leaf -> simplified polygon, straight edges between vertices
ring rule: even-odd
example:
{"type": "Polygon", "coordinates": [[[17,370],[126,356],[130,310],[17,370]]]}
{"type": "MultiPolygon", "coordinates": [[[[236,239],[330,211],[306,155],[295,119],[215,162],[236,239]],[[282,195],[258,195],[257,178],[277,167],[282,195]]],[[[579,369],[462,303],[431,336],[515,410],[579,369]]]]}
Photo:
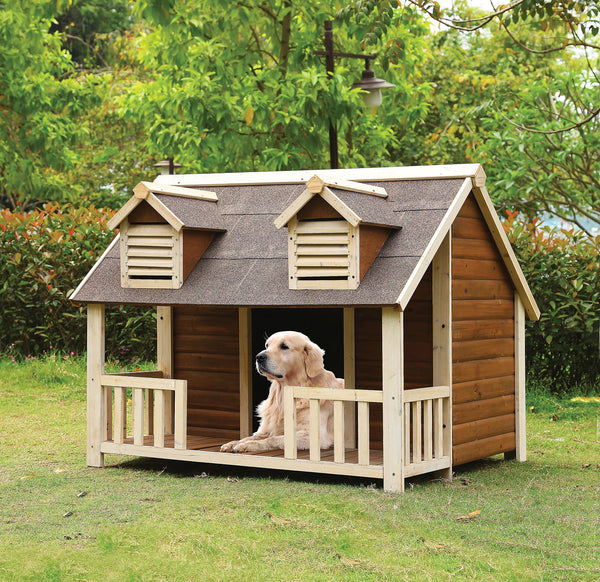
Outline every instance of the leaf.
{"type": "Polygon", "coordinates": [[[348,558],[340,554],[337,554],[338,557],[343,564],[353,567],[354,566],[360,565],[362,563],[358,560],[348,558]]]}
{"type": "Polygon", "coordinates": [[[270,518],[272,522],[278,525],[288,525],[292,523],[293,523],[292,520],[277,516],[269,513],[270,514],[267,514],[270,518]]]}
{"type": "Polygon", "coordinates": [[[456,519],[457,521],[470,520],[475,518],[480,515],[481,511],[482,510],[475,510],[466,515],[461,516],[456,519]]]}
{"type": "Polygon", "coordinates": [[[254,109],[251,104],[247,109],[245,115],[245,122],[247,126],[250,126],[254,117],[254,109]]]}

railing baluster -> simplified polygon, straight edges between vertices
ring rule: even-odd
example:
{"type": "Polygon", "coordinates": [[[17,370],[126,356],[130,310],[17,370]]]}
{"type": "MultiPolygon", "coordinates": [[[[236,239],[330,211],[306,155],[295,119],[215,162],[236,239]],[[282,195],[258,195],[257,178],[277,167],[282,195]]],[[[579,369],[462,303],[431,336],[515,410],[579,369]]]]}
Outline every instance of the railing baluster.
{"type": "Polygon", "coordinates": [[[297,459],[296,434],[296,410],[293,387],[289,386],[284,388],[284,457],[288,459],[297,459]]]}
{"type": "Polygon", "coordinates": [[[440,458],[444,455],[443,446],[443,430],[442,426],[443,422],[443,398],[436,398],[433,403],[433,416],[434,450],[434,458],[440,458]]]}
{"type": "Polygon", "coordinates": [[[187,444],[187,380],[175,380],[175,403],[174,420],[175,424],[174,437],[174,449],[185,449],[187,444]]]}
{"type": "Polygon", "coordinates": [[[432,460],[433,447],[432,418],[432,400],[425,400],[423,403],[423,460],[428,461],[432,460]]]}
{"type": "Polygon", "coordinates": [[[155,390],[154,393],[155,398],[153,414],[154,442],[154,447],[164,447],[165,423],[165,391],[161,390],[155,390]]]}
{"type": "Polygon", "coordinates": [[[320,445],[320,399],[309,399],[310,407],[310,423],[309,427],[310,437],[310,461],[320,461],[320,454],[321,450],[320,445]]]}
{"type": "Polygon", "coordinates": [[[144,389],[140,388],[132,388],[133,419],[134,445],[144,445],[144,389]]]}
{"type": "Polygon", "coordinates": [[[126,406],[127,402],[126,388],[118,387],[114,387],[114,430],[113,439],[115,443],[122,444],[126,436],[127,416],[127,410],[126,406]]]}
{"type": "Polygon", "coordinates": [[[367,402],[359,401],[357,406],[358,426],[358,464],[366,466],[370,464],[370,436],[369,413],[369,403],[367,402]]]}
{"type": "Polygon", "coordinates": [[[334,462],[339,463],[345,463],[345,446],[344,423],[344,410],[343,401],[336,400],[334,403],[334,462]]]}
{"type": "Polygon", "coordinates": [[[145,418],[144,420],[147,434],[152,435],[154,432],[154,402],[153,395],[154,391],[150,389],[145,389],[144,393],[145,401],[145,418]]]}
{"type": "Polygon", "coordinates": [[[411,430],[410,432],[411,424],[411,403],[404,403],[404,451],[405,465],[410,464],[411,460],[411,430]]]}
{"type": "Polygon", "coordinates": [[[412,402],[412,443],[413,463],[419,463],[422,461],[421,442],[422,425],[421,418],[421,401],[412,402]]]}

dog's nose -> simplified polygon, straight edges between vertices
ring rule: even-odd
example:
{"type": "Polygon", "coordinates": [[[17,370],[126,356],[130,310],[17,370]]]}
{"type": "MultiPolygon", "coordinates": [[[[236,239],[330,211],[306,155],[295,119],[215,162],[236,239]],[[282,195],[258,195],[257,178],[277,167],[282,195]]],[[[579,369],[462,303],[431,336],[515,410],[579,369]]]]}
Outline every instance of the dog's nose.
{"type": "Polygon", "coordinates": [[[260,364],[264,364],[266,362],[267,358],[267,354],[263,352],[260,352],[256,357],[256,362],[260,364]]]}

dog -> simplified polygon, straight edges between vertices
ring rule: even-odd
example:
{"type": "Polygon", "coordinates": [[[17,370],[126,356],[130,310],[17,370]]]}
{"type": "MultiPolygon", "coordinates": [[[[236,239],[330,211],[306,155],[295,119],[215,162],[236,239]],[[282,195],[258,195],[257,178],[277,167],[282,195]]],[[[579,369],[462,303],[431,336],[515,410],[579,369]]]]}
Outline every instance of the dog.
{"type": "MultiPolygon", "coordinates": [[[[256,370],[271,381],[268,397],[256,408],[261,421],[258,430],[252,435],[241,440],[228,442],[221,447],[221,452],[246,453],[280,449],[284,449],[284,419],[283,396],[284,387],[289,385],[296,386],[338,388],[344,388],[344,381],[335,377],[332,372],[325,370],[323,357],[325,352],[302,333],[291,331],[281,331],[270,336],[266,342],[265,349],[256,356],[256,370]]],[[[298,450],[309,449],[310,438],[309,434],[310,416],[308,399],[297,399],[296,404],[296,437],[298,450]]],[[[330,448],[333,443],[333,403],[329,401],[321,401],[320,412],[320,448],[330,448]]]]}

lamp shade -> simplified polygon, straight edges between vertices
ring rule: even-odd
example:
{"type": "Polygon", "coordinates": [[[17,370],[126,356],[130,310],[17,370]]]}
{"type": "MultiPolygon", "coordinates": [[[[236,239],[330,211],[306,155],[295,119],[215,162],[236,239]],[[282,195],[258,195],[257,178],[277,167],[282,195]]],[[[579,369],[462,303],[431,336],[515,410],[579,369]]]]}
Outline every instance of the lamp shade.
{"type": "Polygon", "coordinates": [[[394,87],[395,85],[381,79],[375,77],[374,71],[369,68],[365,68],[362,73],[362,77],[360,81],[355,82],[352,86],[352,88],[359,88],[366,92],[363,96],[366,107],[378,107],[382,102],[381,89],[394,87]]]}

